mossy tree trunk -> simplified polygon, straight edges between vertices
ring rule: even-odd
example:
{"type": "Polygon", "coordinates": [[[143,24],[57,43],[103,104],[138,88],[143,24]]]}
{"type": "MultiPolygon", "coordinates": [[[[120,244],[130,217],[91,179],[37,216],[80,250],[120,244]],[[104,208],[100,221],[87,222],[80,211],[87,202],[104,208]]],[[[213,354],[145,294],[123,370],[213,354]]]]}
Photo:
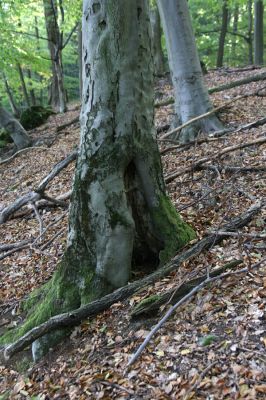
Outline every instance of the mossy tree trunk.
{"type": "MultiPolygon", "coordinates": [[[[208,92],[204,84],[202,72],[193,32],[191,19],[187,0],[158,0],[158,6],[165,36],[171,75],[174,88],[176,124],[180,125],[195,117],[205,113],[212,109],[212,105],[208,95],[208,92]]],[[[180,142],[184,143],[194,140],[200,130],[207,133],[221,129],[222,125],[214,114],[207,118],[203,119],[198,122],[193,124],[181,131],[179,138],[180,142]]]]}
{"type": "MultiPolygon", "coordinates": [[[[153,126],[153,64],[148,9],[147,2],[142,0],[86,0],[84,3],[82,31],[83,35],[83,104],[81,114],[81,137],[79,154],[74,181],[69,220],[68,244],[63,260],[53,278],[41,292],[42,302],[31,312],[31,316],[19,332],[20,335],[51,316],[81,306],[127,283],[130,278],[131,269],[152,263],[154,268],[169,259],[194,236],[194,232],[179,216],[166,194],[160,159],[153,126]]],[[[33,347],[36,358],[55,341],[57,334],[53,334],[35,342],[33,347]]]]}

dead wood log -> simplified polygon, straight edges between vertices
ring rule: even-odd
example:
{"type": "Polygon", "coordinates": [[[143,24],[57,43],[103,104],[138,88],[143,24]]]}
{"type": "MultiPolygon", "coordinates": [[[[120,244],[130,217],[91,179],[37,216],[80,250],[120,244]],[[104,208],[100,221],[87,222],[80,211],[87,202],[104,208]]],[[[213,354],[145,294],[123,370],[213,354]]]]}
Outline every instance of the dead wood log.
{"type": "MultiPolygon", "coordinates": [[[[7,346],[4,351],[5,358],[8,359],[31,344],[34,341],[47,333],[60,328],[78,325],[81,320],[94,316],[107,309],[113,304],[124,300],[131,296],[140,289],[153,284],[160,279],[168,275],[179,267],[181,263],[197,256],[202,252],[221,242],[226,236],[219,236],[212,234],[207,236],[171,260],[168,264],[142,279],[127,285],[101,298],[72,311],[59,315],[54,316],[47,321],[29,331],[14,343],[7,346]]],[[[249,223],[256,214],[257,216],[263,204],[259,203],[255,204],[245,212],[241,214],[219,228],[225,231],[231,231],[239,229],[249,223]]]]}
{"type": "MultiPolygon", "coordinates": [[[[2,224],[8,220],[12,214],[13,214],[26,204],[31,203],[36,203],[40,200],[45,197],[44,192],[48,184],[66,167],[77,158],[78,151],[76,149],[64,159],[54,166],[50,173],[41,181],[37,188],[16,200],[15,202],[8,206],[3,209],[0,213],[0,224],[2,224]]],[[[51,201],[51,198],[48,199],[51,201]]]]}
{"type": "MultiPolygon", "coordinates": [[[[172,182],[173,180],[182,175],[189,172],[198,170],[202,168],[202,165],[208,162],[216,159],[230,152],[232,152],[236,150],[241,149],[255,145],[261,145],[265,143],[266,141],[266,137],[264,136],[260,138],[250,142],[240,144],[224,148],[224,149],[210,157],[205,157],[195,162],[191,166],[179,171],[177,171],[173,173],[168,174],[165,178],[165,182],[168,183],[172,182]]],[[[265,134],[265,132],[262,133],[265,134]]]]}
{"type": "MultiPolygon", "coordinates": [[[[187,282],[182,283],[178,288],[174,288],[166,292],[161,295],[151,296],[143,299],[140,303],[135,306],[131,313],[131,318],[137,318],[145,316],[143,315],[150,317],[157,313],[161,306],[166,303],[173,304],[183,297],[188,293],[195,287],[207,279],[207,273],[205,275],[198,277],[187,282]]],[[[232,268],[239,265],[243,263],[243,260],[234,260],[215,270],[208,275],[212,278],[220,275],[228,269],[232,268]]]]}
{"type": "Polygon", "coordinates": [[[10,250],[16,249],[20,247],[30,243],[30,240],[25,240],[20,242],[14,243],[4,244],[0,244],[0,253],[2,252],[6,252],[10,250]]]}
{"type": "Polygon", "coordinates": [[[219,92],[233,88],[237,87],[254,82],[257,82],[266,79],[266,72],[264,72],[262,73],[250,76],[247,77],[239,80],[236,80],[227,84],[225,84],[208,89],[208,91],[210,94],[219,92]]]}
{"type": "Polygon", "coordinates": [[[197,293],[204,287],[208,284],[213,282],[219,279],[223,279],[234,275],[238,275],[242,273],[248,273],[251,269],[255,269],[259,267],[263,263],[266,261],[266,259],[264,258],[250,268],[243,268],[237,271],[228,272],[218,276],[212,277],[207,276],[207,279],[202,282],[183,297],[167,311],[163,318],[155,325],[138,349],[133,355],[127,365],[127,368],[133,364],[143,351],[152,338],[169,318],[173,313],[177,309],[193,296],[193,295],[197,293]]]}
{"type": "Polygon", "coordinates": [[[57,133],[72,125],[76,123],[79,123],[79,116],[76,117],[70,121],[64,124],[57,127],[56,130],[57,133]]]}
{"type": "Polygon", "coordinates": [[[203,143],[207,143],[217,141],[222,137],[229,133],[238,133],[238,132],[247,130],[260,126],[264,125],[266,122],[266,117],[260,119],[250,123],[242,125],[236,128],[228,128],[218,131],[212,133],[206,138],[200,139],[184,144],[170,146],[160,151],[160,154],[163,155],[170,151],[176,150],[179,149],[189,149],[190,147],[194,145],[198,145],[203,143]]]}
{"type": "MultiPolygon", "coordinates": [[[[222,85],[214,87],[208,89],[208,93],[211,94],[217,92],[225,91],[225,90],[240,86],[254,82],[260,81],[266,79],[266,72],[263,73],[251,76],[238,80],[236,80],[227,84],[222,85]]],[[[175,102],[173,97],[171,97],[167,99],[160,102],[155,103],[155,108],[159,108],[160,107],[169,105],[174,103],[175,102]]]]}
{"type": "Polygon", "coordinates": [[[265,172],[266,170],[266,165],[256,166],[240,167],[242,166],[225,166],[207,165],[203,165],[198,167],[200,169],[204,169],[211,170],[217,173],[217,172],[222,173],[237,173],[239,172],[244,174],[249,173],[254,173],[265,172]]]}

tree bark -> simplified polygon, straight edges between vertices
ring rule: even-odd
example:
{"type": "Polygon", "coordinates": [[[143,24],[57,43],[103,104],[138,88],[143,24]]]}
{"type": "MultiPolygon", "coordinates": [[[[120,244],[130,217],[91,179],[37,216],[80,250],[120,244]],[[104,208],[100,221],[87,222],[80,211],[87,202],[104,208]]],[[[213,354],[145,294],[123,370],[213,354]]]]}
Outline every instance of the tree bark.
{"type": "Polygon", "coordinates": [[[30,89],[29,91],[31,103],[32,106],[35,106],[36,104],[36,99],[34,90],[32,86],[32,77],[31,70],[29,69],[27,69],[27,74],[29,81],[29,85],[30,89]]]}
{"type": "Polygon", "coordinates": [[[248,0],[247,9],[248,7],[248,39],[249,37],[248,44],[248,60],[250,65],[254,64],[253,63],[253,40],[252,35],[253,27],[253,23],[252,4],[252,0],[248,0]]]}
{"type": "Polygon", "coordinates": [[[79,71],[79,93],[80,99],[82,102],[82,92],[83,84],[82,67],[82,28],[81,24],[79,24],[78,33],[78,53],[79,71]]]}
{"type": "MultiPolygon", "coordinates": [[[[180,125],[197,116],[210,111],[212,107],[207,90],[204,85],[202,72],[195,42],[187,1],[185,0],[158,0],[158,6],[165,35],[171,74],[174,88],[176,124],[180,125]]],[[[213,115],[183,130],[179,138],[182,143],[195,140],[197,134],[200,129],[207,133],[216,130],[221,129],[221,124],[215,115],[213,115]]]]}
{"type": "Polygon", "coordinates": [[[263,51],[264,53],[263,44],[263,34],[264,36],[263,27],[263,13],[264,9],[263,0],[255,0],[254,5],[254,58],[255,64],[260,65],[264,64],[263,63],[263,51]]]}
{"type": "Polygon", "coordinates": [[[18,150],[31,146],[32,142],[31,139],[25,130],[19,122],[0,105],[0,127],[5,129],[10,135],[14,143],[18,150]]]}
{"type": "Polygon", "coordinates": [[[160,76],[164,74],[164,56],[162,48],[161,40],[162,32],[160,21],[160,15],[156,4],[150,11],[150,16],[152,32],[153,50],[154,65],[155,75],[160,76]]]}
{"type": "Polygon", "coordinates": [[[227,29],[229,22],[229,13],[228,4],[227,0],[223,0],[222,17],[222,22],[220,34],[219,38],[219,42],[217,58],[216,66],[218,68],[223,66],[224,48],[227,29]]]}
{"type": "Polygon", "coordinates": [[[3,79],[6,91],[9,101],[10,106],[15,118],[19,118],[20,114],[20,112],[15,102],[13,95],[6,77],[4,73],[3,74],[3,79]]]}
{"type": "Polygon", "coordinates": [[[48,45],[50,53],[52,70],[52,81],[50,90],[51,98],[51,104],[54,110],[61,113],[66,111],[66,104],[64,84],[63,70],[62,61],[62,34],[60,31],[58,23],[58,16],[57,5],[55,1],[51,0],[43,0],[45,20],[47,34],[48,40],[48,45]]]}
{"type": "Polygon", "coordinates": [[[232,61],[233,65],[236,65],[236,50],[237,46],[236,41],[236,37],[238,30],[239,12],[239,6],[237,3],[234,8],[233,19],[233,34],[231,51],[232,61]]]}
{"type": "MultiPolygon", "coordinates": [[[[130,277],[131,268],[148,265],[154,268],[168,260],[194,236],[194,232],[180,217],[166,195],[159,153],[153,123],[153,64],[147,0],[119,0],[115,1],[97,0],[85,0],[83,10],[83,102],[81,114],[81,136],[79,153],[74,180],[69,219],[68,245],[62,261],[52,279],[41,291],[42,301],[37,305],[34,296],[34,308],[25,324],[17,332],[18,337],[48,319],[53,315],[74,309],[101,297],[117,288],[127,284],[130,277]]],[[[66,333],[59,331],[39,340],[33,346],[34,357],[37,358],[66,333]]],[[[29,300],[28,309],[33,304],[29,300]]]]}
{"type": "Polygon", "coordinates": [[[30,100],[27,89],[25,82],[23,71],[20,64],[18,62],[17,66],[20,79],[22,91],[25,102],[28,108],[29,107],[31,106],[30,101],[30,100]]]}

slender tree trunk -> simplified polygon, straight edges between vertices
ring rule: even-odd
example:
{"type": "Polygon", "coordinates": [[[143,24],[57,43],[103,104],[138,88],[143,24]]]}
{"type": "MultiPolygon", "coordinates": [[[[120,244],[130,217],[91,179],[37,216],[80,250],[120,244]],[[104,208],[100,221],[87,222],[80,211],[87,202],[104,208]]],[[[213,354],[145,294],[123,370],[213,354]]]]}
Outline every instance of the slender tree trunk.
{"type": "Polygon", "coordinates": [[[43,0],[46,28],[48,40],[48,45],[50,53],[52,70],[51,97],[51,104],[55,111],[60,112],[66,112],[66,103],[64,87],[63,69],[62,62],[62,35],[60,32],[58,24],[58,18],[57,5],[55,1],[51,0],[43,0]]]}
{"type": "MultiPolygon", "coordinates": [[[[35,18],[35,34],[37,41],[37,50],[40,51],[39,35],[38,20],[36,16],[35,18]]],[[[41,87],[39,97],[39,104],[42,105],[43,105],[43,90],[41,87]]],[[[43,80],[41,75],[38,75],[39,81],[41,85],[43,80]]]]}
{"type": "Polygon", "coordinates": [[[30,100],[27,89],[25,82],[23,71],[20,64],[18,62],[17,66],[19,74],[21,85],[23,96],[26,104],[29,108],[31,106],[30,101],[30,100]]]}
{"type": "MultiPolygon", "coordinates": [[[[34,326],[56,314],[79,307],[127,283],[130,278],[132,266],[144,266],[148,263],[154,267],[168,260],[195,235],[193,230],[182,221],[165,193],[165,188],[153,123],[153,64],[147,0],[118,0],[114,1],[98,0],[85,0],[83,12],[83,94],[83,104],[81,114],[81,137],[79,154],[74,181],[69,220],[68,245],[63,260],[53,278],[42,291],[43,300],[30,314],[29,319],[16,335],[21,335],[34,326]]],[[[37,358],[65,333],[59,330],[35,342],[33,346],[34,357],[37,358]]]]}
{"type": "Polygon", "coordinates": [[[223,65],[224,49],[227,30],[229,23],[229,13],[228,4],[227,0],[223,0],[222,17],[222,22],[219,40],[217,59],[216,66],[218,67],[222,67],[223,65]]]}
{"type": "Polygon", "coordinates": [[[234,9],[233,20],[233,32],[234,34],[232,38],[232,51],[231,53],[232,57],[232,61],[235,66],[236,64],[236,35],[238,31],[239,10],[239,5],[237,4],[236,4],[234,9]]]}
{"type": "Polygon", "coordinates": [[[36,99],[34,89],[32,87],[32,77],[30,69],[27,70],[27,75],[30,83],[29,84],[30,88],[29,93],[30,95],[31,105],[35,106],[36,104],[36,99]]]}
{"type": "MultiPolygon", "coordinates": [[[[174,88],[175,104],[175,112],[178,124],[182,124],[195,117],[210,111],[212,107],[207,90],[204,84],[202,72],[199,57],[197,52],[187,0],[158,0],[158,6],[165,35],[171,74],[174,88]]],[[[181,142],[194,141],[199,131],[209,132],[221,129],[221,124],[215,115],[213,115],[190,126],[182,131],[179,137],[181,142]]]]}
{"type": "Polygon", "coordinates": [[[263,13],[264,9],[263,0],[255,0],[254,5],[254,58],[255,64],[260,65],[264,64],[263,63],[263,13]]]}
{"type": "Polygon", "coordinates": [[[10,135],[12,139],[18,150],[22,149],[23,148],[31,146],[31,139],[25,130],[22,126],[17,119],[16,119],[10,114],[0,105],[0,127],[5,129],[10,135]]]}
{"type": "Polygon", "coordinates": [[[150,16],[152,32],[153,49],[154,67],[155,73],[158,77],[159,76],[163,75],[165,69],[164,68],[164,58],[161,41],[162,31],[160,21],[160,15],[157,6],[154,7],[150,9],[150,16]]]}
{"type": "Polygon", "coordinates": [[[9,101],[10,106],[13,114],[14,114],[15,118],[19,118],[20,114],[20,112],[17,106],[15,101],[11,90],[6,77],[4,73],[3,74],[3,79],[6,91],[9,101]]]}
{"type": "Polygon", "coordinates": [[[80,23],[78,30],[78,52],[79,70],[79,91],[80,99],[82,102],[82,90],[83,84],[82,67],[82,27],[80,23]]]}
{"type": "Polygon", "coordinates": [[[248,0],[248,5],[247,3],[248,11],[248,39],[249,37],[248,44],[248,60],[250,65],[254,64],[253,63],[253,40],[252,36],[253,26],[253,19],[252,8],[252,4],[253,0],[248,0]]]}

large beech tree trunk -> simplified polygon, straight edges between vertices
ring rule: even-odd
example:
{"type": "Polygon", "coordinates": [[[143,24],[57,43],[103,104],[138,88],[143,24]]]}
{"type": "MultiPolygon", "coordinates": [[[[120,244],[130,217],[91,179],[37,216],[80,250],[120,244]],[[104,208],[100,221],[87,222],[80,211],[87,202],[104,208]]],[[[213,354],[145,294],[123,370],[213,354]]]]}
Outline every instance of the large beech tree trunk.
{"type": "Polygon", "coordinates": [[[10,135],[12,139],[18,150],[31,146],[31,139],[25,130],[22,126],[17,119],[16,119],[10,114],[0,105],[0,128],[4,128],[10,135]]]}
{"type": "Polygon", "coordinates": [[[263,64],[263,51],[264,53],[263,44],[263,13],[264,9],[263,0],[255,0],[254,5],[254,58],[255,64],[259,65],[263,64]]]}
{"type": "MultiPolygon", "coordinates": [[[[130,278],[132,268],[147,265],[155,267],[169,259],[194,236],[193,230],[181,220],[166,194],[161,165],[153,124],[153,65],[147,1],[141,0],[85,0],[83,10],[83,102],[81,114],[81,142],[74,181],[69,220],[68,245],[61,264],[50,282],[39,293],[45,298],[30,314],[29,318],[16,335],[21,335],[53,315],[76,308],[98,298],[127,283],[130,278]]],[[[59,331],[34,342],[33,347],[34,357],[37,358],[65,333],[59,331]]],[[[31,301],[36,304],[36,295],[31,301]]]]}
{"type": "MultiPolygon", "coordinates": [[[[180,125],[197,116],[210,111],[212,107],[207,90],[204,85],[202,72],[192,29],[192,25],[188,7],[187,0],[158,0],[158,5],[166,40],[170,69],[174,88],[176,121],[180,125]]],[[[207,133],[213,131],[221,129],[221,124],[215,115],[213,115],[190,126],[182,131],[179,138],[182,143],[195,140],[197,134],[200,129],[207,133]]]]}
{"type": "Polygon", "coordinates": [[[52,81],[50,91],[50,101],[52,106],[56,112],[66,112],[66,101],[64,85],[63,69],[62,60],[62,34],[60,31],[58,24],[58,18],[57,3],[52,0],[43,0],[46,28],[48,41],[48,45],[50,53],[52,70],[52,81]]]}

